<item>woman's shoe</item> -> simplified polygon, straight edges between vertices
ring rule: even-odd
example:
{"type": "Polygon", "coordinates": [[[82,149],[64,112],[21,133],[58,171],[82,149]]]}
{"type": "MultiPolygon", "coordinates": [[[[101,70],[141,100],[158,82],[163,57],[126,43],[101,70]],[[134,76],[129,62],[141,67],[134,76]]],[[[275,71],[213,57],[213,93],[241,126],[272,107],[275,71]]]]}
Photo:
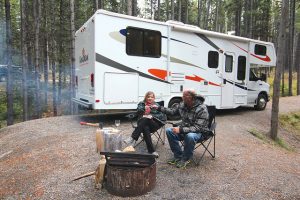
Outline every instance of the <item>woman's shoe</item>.
{"type": "Polygon", "coordinates": [[[150,154],[157,156],[156,157],[157,159],[159,156],[159,154],[155,151],[150,154]]]}

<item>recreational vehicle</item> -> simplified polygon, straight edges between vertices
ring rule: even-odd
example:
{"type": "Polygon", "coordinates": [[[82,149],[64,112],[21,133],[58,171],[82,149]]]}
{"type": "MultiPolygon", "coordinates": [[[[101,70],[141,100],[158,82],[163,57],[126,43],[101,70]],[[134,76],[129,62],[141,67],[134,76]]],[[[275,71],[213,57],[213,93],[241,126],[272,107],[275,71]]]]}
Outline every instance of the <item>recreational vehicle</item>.
{"type": "Polygon", "coordinates": [[[76,96],[73,101],[88,109],[102,109],[106,110],[117,109],[135,109],[138,102],[142,100],[146,91],[153,91],[156,95],[156,101],[163,101],[166,107],[176,106],[181,100],[183,90],[190,88],[195,89],[197,93],[204,96],[206,105],[214,105],[219,109],[235,108],[241,106],[253,106],[260,110],[264,109],[269,99],[269,86],[265,81],[265,77],[257,77],[252,69],[259,67],[275,66],[276,62],[275,46],[271,43],[204,30],[198,27],[174,21],[162,22],[114,13],[103,10],[99,10],[76,32],[75,41],[76,71],[76,96]]]}

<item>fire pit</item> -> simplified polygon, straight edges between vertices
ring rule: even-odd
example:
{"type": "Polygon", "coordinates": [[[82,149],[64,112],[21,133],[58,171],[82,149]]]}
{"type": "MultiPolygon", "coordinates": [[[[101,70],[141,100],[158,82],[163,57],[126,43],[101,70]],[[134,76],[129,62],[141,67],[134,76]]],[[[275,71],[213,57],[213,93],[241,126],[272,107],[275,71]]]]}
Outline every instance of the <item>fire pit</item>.
{"type": "Polygon", "coordinates": [[[106,169],[105,186],[108,192],[115,195],[125,197],[142,195],[150,191],[155,187],[156,181],[156,165],[155,156],[150,154],[125,153],[123,152],[101,152],[102,155],[105,155],[106,159],[106,169]]]}

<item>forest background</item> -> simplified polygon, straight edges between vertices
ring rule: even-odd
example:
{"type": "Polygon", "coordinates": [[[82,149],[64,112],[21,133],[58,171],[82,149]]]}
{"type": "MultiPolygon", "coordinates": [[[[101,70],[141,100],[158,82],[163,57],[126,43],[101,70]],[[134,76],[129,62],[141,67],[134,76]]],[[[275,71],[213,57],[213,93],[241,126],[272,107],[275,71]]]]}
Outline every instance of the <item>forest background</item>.
{"type": "MultiPolygon", "coordinates": [[[[225,33],[229,32],[239,36],[272,42],[277,46],[279,31],[282,1],[278,0],[155,0],[138,1],[134,0],[22,0],[0,0],[0,65],[8,66],[8,74],[6,82],[0,82],[0,128],[4,126],[27,120],[50,116],[73,114],[75,109],[71,101],[74,91],[75,82],[74,77],[74,36],[76,31],[99,9],[161,21],[174,20],[198,26],[203,29],[225,33]]],[[[300,19],[299,0],[285,0],[288,4],[288,18],[284,24],[285,36],[285,53],[281,77],[281,96],[300,95],[299,61],[300,57],[300,19]]]]}

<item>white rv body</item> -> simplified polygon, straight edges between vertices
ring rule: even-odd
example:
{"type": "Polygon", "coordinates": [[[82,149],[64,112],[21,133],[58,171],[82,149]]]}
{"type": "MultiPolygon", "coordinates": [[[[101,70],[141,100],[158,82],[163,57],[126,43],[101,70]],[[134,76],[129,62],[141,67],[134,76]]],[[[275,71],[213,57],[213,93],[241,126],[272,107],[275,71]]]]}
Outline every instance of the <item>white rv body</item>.
{"type": "Polygon", "coordinates": [[[156,101],[164,101],[164,105],[170,107],[180,101],[184,89],[192,88],[205,97],[205,103],[209,105],[215,105],[218,109],[235,108],[239,106],[256,106],[258,101],[268,100],[269,90],[269,85],[255,77],[250,68],[256,66],[275,66],[276,60],[274,45],[270,43],[203,30],[197,27],[176,22],[161,22],[113,13],[103,10],[98,10],[76,33],[75,39],[76,73],[76,96],[73,100],[82,106],[91,109],[135,109],[138,102],[143,100],[146,91],[153,91],[156,95],[156,101]],[[142,48],[134,42],[134,33],[141,42],[142,48]],[[160,43],[160,47],[156,45],[160,43]]]}

